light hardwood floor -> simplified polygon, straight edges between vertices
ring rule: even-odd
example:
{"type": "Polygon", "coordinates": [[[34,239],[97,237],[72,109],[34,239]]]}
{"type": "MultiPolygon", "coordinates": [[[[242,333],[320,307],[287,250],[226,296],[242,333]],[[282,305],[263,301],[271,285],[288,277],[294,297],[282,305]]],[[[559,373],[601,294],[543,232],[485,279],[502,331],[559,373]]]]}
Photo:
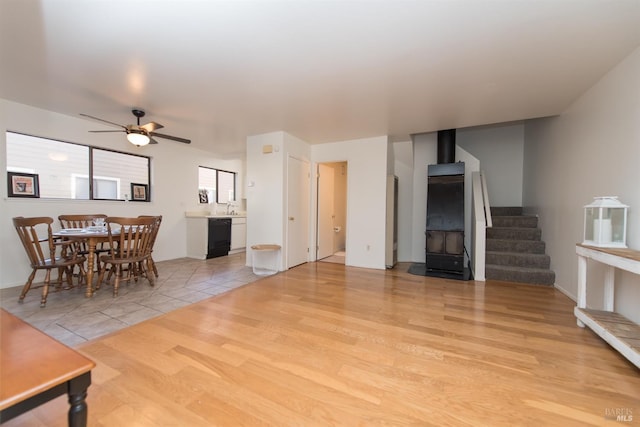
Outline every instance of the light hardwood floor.
{"type": "MultiPolygon", "coordinates": [[[[632,425],[640,419],[640,371],[589,330],[578,328],[572,313],[574,302],[552,288],[489,281],[484,284],[409,275],[406,263],[386,271],[354,268],[332,263],[309,263],[246,285],[93,340],[75,347],[97,363],[88,397],[90,426],[289,426],[360,425],[547,426],[632,425]],[[621,411],[632,414],[633,423],[617,423],[614,416],[621,411]]],[[[66,422],[67,401],[62,397],[9,422],[5,426],[63,426],[66,422]]]]}

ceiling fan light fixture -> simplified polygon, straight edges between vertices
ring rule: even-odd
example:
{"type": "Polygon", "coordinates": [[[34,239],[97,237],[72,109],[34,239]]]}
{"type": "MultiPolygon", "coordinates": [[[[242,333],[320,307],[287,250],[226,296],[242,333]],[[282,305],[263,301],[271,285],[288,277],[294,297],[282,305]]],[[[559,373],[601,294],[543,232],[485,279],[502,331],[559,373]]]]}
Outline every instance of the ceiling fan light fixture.
{"type": "Polygon", "coordinates": [[[140,118],[145,116],[144,110],[134,109],[131,111],[137,120],[137,124],[132,124],[124,125],[116,123],[86,114],[80,112],[80,115],[90,119],[102,122],[106,124],[120,128],[119,130],[92,130],[88,132],[100,133],[105,132],[125,132],[128,141],[134,145],[139,147],[151,144],[157,144],[155,137],[167,139],[186,144],[190,144],[192,140],[159,133],[155,131],[165,126],[155,122],[150,122],[143,125],[140,124],[140,118]]]}
{"type": "Polygon", "coordinates": [[[139,147],[144,146],[150,143],[150,137],[141,131],[135,130],[131,130],[127,132],[127,137],[128,141],[134,145],[139,147]]]}

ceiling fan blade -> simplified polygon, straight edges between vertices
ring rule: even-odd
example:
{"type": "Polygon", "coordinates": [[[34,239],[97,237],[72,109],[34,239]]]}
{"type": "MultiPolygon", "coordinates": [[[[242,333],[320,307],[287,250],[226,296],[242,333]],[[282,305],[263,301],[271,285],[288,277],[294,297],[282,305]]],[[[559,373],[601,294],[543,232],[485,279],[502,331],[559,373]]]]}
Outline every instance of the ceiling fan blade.
{"type": "Polygon", "coordinates": [[[112,122],[102,119],[86,114],[82,113],[79,114],[84,117],[85,117],[98,121],[109,124],[114,126],[119,127],[126,129],[126,126],[112,122]]]}
{"type": "Polygon", "coordinates": [[[149,144],[158,144],[158,141],[157,141],[151,137],[150,136],[150,140],[149,144]]]}
{"type": "Polygon", "coordinates": [[[148,123],[139,127],[142,128],[146,130],[148,132],[152,132],[156,130],[164,127],[164,126],[158,123],[154,122],[150,122],[148,123]]]}
{"type": "Polygon", "coordinates": [[[149,132],[149,136],[157,137],[171,140],[187,144],[191,144],[191,140],[183,138],[153,132],[149,132]]]}
{"type": "Polygon", "coordinates": [[[124,130],[91,130],[88,132],[95,133],[103,133],[120,132],[127,132],[124,130]]]}

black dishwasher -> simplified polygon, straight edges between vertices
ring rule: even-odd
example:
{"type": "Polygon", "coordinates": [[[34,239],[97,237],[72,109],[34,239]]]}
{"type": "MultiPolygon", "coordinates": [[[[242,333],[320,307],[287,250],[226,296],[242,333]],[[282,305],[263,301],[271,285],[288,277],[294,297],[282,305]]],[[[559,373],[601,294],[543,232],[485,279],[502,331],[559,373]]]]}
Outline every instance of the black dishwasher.
{"type": "Polygon", "coordinates": [[[231,225],[232,221],[231,218],[209,218],[208,225],[208,246],[207,259],[228,255],[230,249],[231,239],[231,225]]]}

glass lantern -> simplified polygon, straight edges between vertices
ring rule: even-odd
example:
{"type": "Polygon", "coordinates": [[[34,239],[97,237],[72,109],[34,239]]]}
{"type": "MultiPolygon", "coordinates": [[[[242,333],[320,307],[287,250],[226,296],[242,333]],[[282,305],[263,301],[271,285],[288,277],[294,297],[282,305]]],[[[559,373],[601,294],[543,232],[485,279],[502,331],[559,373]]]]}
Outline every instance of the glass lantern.
{"type": "Polygon", "coordinates": [[[614,248],[626,248],[627,206],[621,203],[617,197],[609,196],[604,197],[594,197],[594,201],[590,204],[585,206],[584,229],[584,239],[583,244],[592,246],[614,248]]]}

